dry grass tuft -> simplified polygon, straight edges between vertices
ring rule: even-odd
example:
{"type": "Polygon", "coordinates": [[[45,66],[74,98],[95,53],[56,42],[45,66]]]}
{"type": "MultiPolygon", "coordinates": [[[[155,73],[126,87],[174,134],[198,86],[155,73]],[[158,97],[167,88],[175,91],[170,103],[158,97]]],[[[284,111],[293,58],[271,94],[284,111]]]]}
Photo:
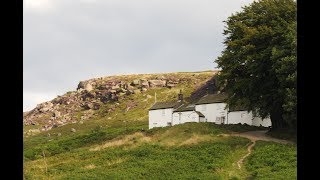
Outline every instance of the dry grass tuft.
{"type": "Polygon", "coordinates": [[[151,140],[151,138],[146,136],[142,133],[140,132],[136,132],[136,133],[122,137],[122,138],[111,141],[109,141],[102,145],[97,146],[88,150],[93,151],[98,151],[107,148],[112,147],[116,147],[125,145],[129,145],[140,144],[146,142],[150,142],[151,140]]]}

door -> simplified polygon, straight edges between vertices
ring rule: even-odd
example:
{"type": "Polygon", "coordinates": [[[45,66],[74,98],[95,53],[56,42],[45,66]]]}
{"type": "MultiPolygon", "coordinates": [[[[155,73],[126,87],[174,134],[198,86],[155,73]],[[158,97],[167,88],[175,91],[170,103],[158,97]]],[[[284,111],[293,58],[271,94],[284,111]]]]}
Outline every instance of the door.
{"type": "Polygon", "coordinates": [[[216,124],[224,124],[225,122],[225,116],[220,116],[222,117],[216,117],[216,124]]]}
{"type": "Polygon", "coordinates": [[[222,116],[221,119],[221,124],[225,124],[225,116],[222,116]]]}

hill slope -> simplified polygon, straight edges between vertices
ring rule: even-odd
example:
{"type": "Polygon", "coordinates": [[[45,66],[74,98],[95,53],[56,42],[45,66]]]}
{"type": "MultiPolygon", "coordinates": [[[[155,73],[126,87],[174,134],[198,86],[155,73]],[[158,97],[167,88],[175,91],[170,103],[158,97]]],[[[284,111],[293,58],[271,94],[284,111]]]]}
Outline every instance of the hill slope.
{"type": "MultiPolygon", "coordinates": [[[[221,136],[222,133],[229,133],[231,129],[208,123],[191,123],[170,127],[147,130],[148,124],[148,110],[154,102],[155,93],[158,101],[174,100],[181,89],[187,102],[195,101],[205,94],[214,92],[214,75],[218,72],[210,71],[203,72],[177,73],[138,75],[113,76],[88,80],[79,83],[77,91],[69,92],[48,102],[40,104],[34,110],[24,113],[24,175],[26,179],[130,179],[134,178],[145,179],[174,179],[179,178],[222,179],[256,177],[262,178],[267,175],[271,177],[274,173],[277,177],[296,178],[296,151],[294,145],[282,145],[274,143],[264,144],[259,144],[258,148],[259,154],[253,153],[253,157],[249,157],[250,164],[243,163],[249,168],[237,169],[236,163],[245,153],[250,142],[247,138],[221,136]],[[266,163],[259,155],[268,156],[270,147],[280,152],[286,151],[292,153],[286,156],[277,157],[282,169],[268,169],[268,164],[273,160],[269,158],[266,163]]],[[[235,130],[245,130],[256,129],[255,127],[231,127],[235,130]]]]}

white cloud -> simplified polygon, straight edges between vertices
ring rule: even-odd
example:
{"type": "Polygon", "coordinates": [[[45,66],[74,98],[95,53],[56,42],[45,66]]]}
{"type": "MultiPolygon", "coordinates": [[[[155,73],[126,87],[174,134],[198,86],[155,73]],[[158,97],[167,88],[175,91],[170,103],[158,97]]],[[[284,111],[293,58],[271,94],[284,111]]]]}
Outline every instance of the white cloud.
{"type": "Polygon", "coordinates": [[[38,92],[25,92],[24,90],[23,95],[23,111],[28,111],[33,109],[34,107],[35,109],[35,105],[48,101],[52,100],[53,98],[57,97],[57,94],[53,92],[44,92],[46,93],[38,92]]]}

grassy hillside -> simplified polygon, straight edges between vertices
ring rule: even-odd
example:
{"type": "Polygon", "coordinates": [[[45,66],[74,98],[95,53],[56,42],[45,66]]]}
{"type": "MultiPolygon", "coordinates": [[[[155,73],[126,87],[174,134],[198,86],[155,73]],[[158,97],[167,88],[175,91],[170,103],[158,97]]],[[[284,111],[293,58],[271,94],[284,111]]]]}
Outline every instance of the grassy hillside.
{"type": "MultiPolygon", "coordinates": [[[[175,100],[181,88],[187,101],[193,101],[207,90],[206,84],[212,77],[212,71],[192,73],[173,73],[175,77],[186,80],[171,88],[151,88],[144,92],[127,95],[117,101],[104,103],[97,110],[93,110],[94,116],[86,120],[81,120],[81,116],[89,110],[82,109],[73,113],[76,121],[49,130],[32,133],[26,133],[30,130],[39,129],[42,125],[24,125],[24,179],[224,179],[267,178],[272,177],[273,172],[280,179],[296,179],[296,151],[294,146],[280,145],[275,143],[265,144],[259,141],[252,154],[245,162],[245,168],[238,169],[236,163],[240,158],[247,153],[247,148],[251,143],[248,139],[239,137],[230,137],[221,135],[235,131],[241,132],[258,129],[254,127],[234,125],[219,126],[209,123],[191,123],[163,128],[148,129],[148,110],[154,102],[154,95],[157,94],[157,101],[175,100]],[[273,152],[290,151],[286,156],[273,156],[273,152]],[[286,167],[275,170],[268,168],[274,164],[278,167],[286,167]],[[254,152],[262,152],[257,154],[254,152]]],[[[124,75],[116,78],[129,78],[124,75]]],[[[136,79],[139,75],[135,75],[131,80],[136,79]]]]}

